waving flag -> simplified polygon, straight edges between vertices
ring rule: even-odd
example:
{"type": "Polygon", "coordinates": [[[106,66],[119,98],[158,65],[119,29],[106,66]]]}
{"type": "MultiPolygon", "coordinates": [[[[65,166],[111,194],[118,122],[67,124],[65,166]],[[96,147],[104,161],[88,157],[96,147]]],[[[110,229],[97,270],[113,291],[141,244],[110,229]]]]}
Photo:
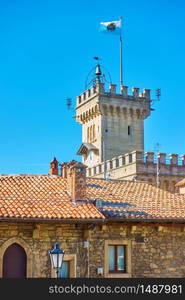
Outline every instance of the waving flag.
{"type": "Polygon", "coordinates": [[[108,33],[112,34],[121,35],[121,19],[117,21],[103,22],[100,23],[100,32],[104,33],[108,33]]]}

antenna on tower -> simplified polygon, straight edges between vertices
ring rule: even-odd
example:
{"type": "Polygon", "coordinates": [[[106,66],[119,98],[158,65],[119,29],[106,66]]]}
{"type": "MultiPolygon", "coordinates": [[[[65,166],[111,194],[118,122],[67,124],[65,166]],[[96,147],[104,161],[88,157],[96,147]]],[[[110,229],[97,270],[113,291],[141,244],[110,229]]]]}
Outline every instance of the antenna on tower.
{"type": "Polygon", "coordinates": [[[71,110],[72,108],[72,99],[70,98],[66,98],[66,103],[68,110],[71,110]]]}
{"type": "MultiPolygon", "coordinates": [[[[73,102],[73,99],[68,97],[69,98],[64,99],[66,100],[66,105],[68,110],[74,112],[75,112],[75,106],[73,102]]],[[[76,115],[71,116],[74,118],[76,118],[76,115]]]]}
{"type": "Polygon", "coordinates": [[[159,101],[161,96],[161,89],[157,88],[159,89],[156,89],[156,93],[157,101],[159,101]]]}

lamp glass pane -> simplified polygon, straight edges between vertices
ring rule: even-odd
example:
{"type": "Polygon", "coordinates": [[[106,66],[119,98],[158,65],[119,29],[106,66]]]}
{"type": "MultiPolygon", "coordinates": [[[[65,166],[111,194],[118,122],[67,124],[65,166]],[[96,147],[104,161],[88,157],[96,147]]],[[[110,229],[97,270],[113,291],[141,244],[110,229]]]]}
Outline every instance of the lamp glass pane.
{"type": "Polygon", "coordinates": [[[51,267],[54,268],[53,256],[50,252],[50,255],[51,267]]]}
{"type": "Polygon", "coordinates": [[[56,254],[52,254],[53,264],[54,268],[57,268],[58,266],[57,259],[58,261],[58,255],[56,254]]]}
{"type": "Polygon", "coordinates": [[[60,253],[58,257],[58,267],[60,268],[62,265],[63,258],[64,254],[62,253],[60,253]]]}

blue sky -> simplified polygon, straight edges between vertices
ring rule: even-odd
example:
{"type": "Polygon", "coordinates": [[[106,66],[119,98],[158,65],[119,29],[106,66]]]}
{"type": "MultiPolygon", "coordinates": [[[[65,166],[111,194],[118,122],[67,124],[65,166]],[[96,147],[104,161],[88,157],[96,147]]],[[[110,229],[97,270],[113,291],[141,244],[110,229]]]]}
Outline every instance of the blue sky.
{"type": "Polygon", "coordinates": [[[43,0],[32,1],[14,0],[4,1],[0,0],[0,7],[0,152],[0,174],[20,174],[27,173],[31,174],[48,173],[49,163],[54,155],[60,162],[81,158],[76,155],[76,151],[81,143],[81,126],[75,122],[74,113],[67,110],[65,98],[69,97],[74,98],[84,90],[85,80],[89,71],[94,65],[93,56],[101,56],[103,65],[110,71],[113,82],[119,84],[119,39],[115,36],[105,36],[98,32],[99,22],[115,20],[123,16],[123,66],[124,84],[130,87],[151,88],[154,97],[156,88],[161,88],[161,102],[153,102],[155,110],[145,124],[145,151],[152,151],[156,142],[161,143],[160,152],[185,154],[184,124],[185,104],[185,78],[184,74],[185,66],[185,2],[181,0],[152,0],[148,1],[144,0],[90,1],[75,1],[43,0]]]}

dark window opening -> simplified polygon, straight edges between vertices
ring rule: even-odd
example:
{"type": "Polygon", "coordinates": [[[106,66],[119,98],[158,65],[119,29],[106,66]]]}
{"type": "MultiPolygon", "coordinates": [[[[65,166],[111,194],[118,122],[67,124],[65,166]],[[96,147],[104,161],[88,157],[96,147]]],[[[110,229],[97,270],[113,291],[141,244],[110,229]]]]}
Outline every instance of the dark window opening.
{"type": "Polygon", "coordinates": [[[131,135],[131,126],[128,126],[128,135],[131,135]]]}
{"type": "Polygon", "coordinates": [[[129,163],[132,163],[132,154],[129,154],[129,163]]]}

